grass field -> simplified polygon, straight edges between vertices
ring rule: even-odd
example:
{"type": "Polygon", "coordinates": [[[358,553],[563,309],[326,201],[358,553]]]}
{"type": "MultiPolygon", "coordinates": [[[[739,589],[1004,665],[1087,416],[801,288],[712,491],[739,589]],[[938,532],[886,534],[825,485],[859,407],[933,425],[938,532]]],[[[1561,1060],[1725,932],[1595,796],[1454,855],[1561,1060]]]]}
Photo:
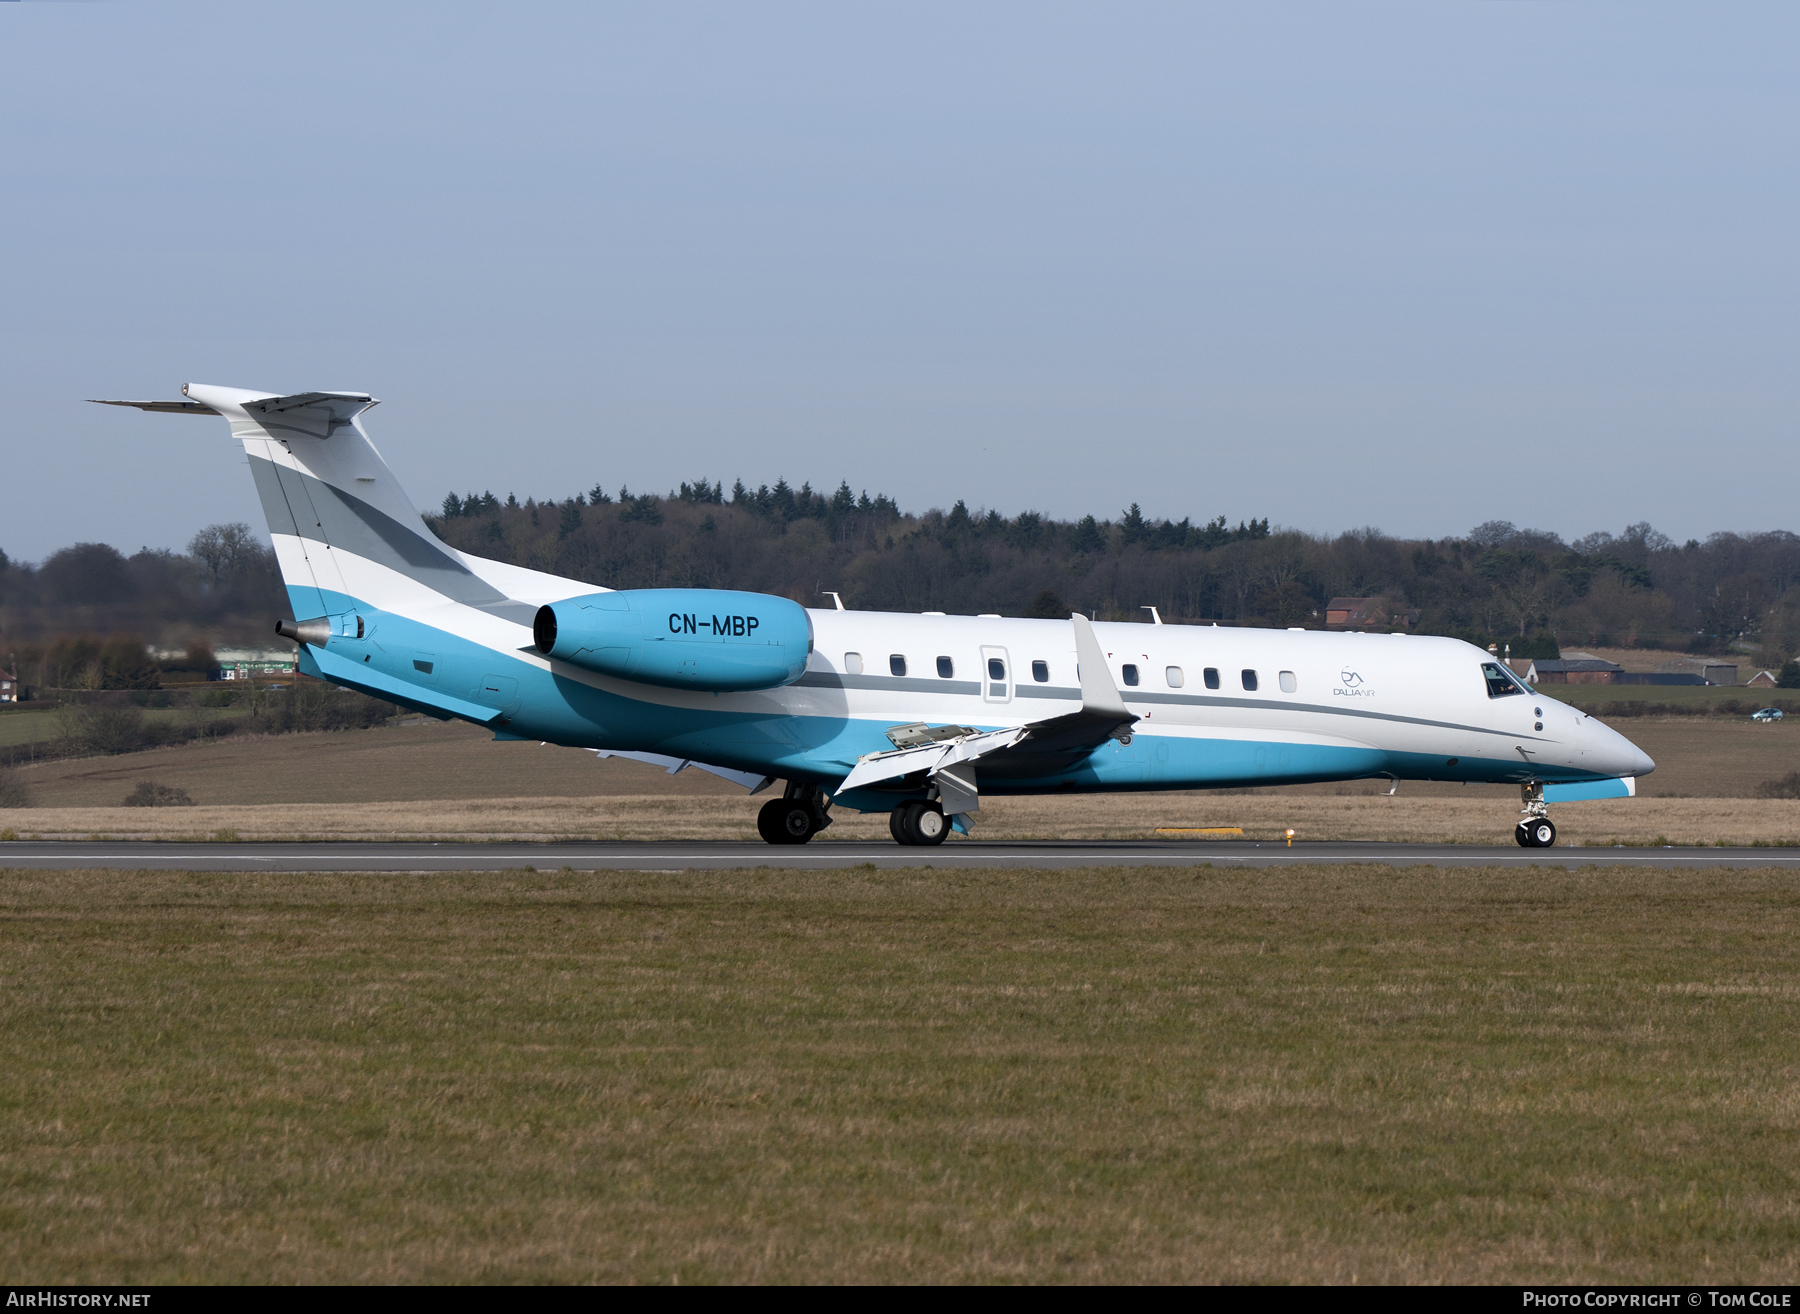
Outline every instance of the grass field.
{"type": "Polygon", "coordinates": [[[292,877],[73,872],[0,873],[0,1261],[14,1283],[521,1281],[1160,1281],[1201,1280],[1790,1283],[1800,1278],[1800,897],[1789,874],[1716,871],[1334,869],[1199,870],[292,877]]]}
{"type": "MultiPolygon", "coordinates": [[[[655,767],[613,759],[601,762],[585,751],[520,742],[495,742],[487,731],[459,723],[428,722],[358,731],[225,738],[129,754],[38,763],[18,770],[41,807],[86,807],[115,805],[143,778],[186,789],[198,803],[228,805],[434,801],[634,794],[733,796],[740,788],[693,769],[671,778],[655,767]]],[[[1758,783],[1800,768],[1800,720],[1767,726],[1739,720],[1669,717],[1622,722],[1623,731],[1657,761],[1657,770],[1640,783],[1644,796],[1751,798],[1758,783]]],[[[1385,781],[1288,787],[1282,794],[1360,794],[1387,790],[1385,781]]],[[[1468,793],[1460,786],[1407,783],[1400,788],[1404,796],[1449,797],[1468,793]]]]}
{"type": "MultiPolygon", "coordinates": [[[[0,717],[0,748],[55,741],[61,733],[61,722],[54,711],[21,711],[0,717]]],[[[246,718],[250,715],[250,707],[245,706],[222,708],[140,708],[144,722],[151,727],[163,724],[246,718]]]]}

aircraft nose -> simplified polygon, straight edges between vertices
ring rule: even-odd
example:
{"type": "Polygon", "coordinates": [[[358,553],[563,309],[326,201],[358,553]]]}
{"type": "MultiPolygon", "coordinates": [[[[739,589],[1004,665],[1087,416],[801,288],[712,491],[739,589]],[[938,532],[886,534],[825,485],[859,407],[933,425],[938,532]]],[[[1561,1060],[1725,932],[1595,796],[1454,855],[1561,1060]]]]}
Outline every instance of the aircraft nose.
{"type": "Polygon", "coordinates": [[[1597,765],[1609,774],[1621,777],[1641,777],[1654,771],[1656,764],[1652,758],[1623,735],[1597,722],[1592,722],[1593,729],[1597,732],[1596,756],[1599,760],[1597,765]]]}

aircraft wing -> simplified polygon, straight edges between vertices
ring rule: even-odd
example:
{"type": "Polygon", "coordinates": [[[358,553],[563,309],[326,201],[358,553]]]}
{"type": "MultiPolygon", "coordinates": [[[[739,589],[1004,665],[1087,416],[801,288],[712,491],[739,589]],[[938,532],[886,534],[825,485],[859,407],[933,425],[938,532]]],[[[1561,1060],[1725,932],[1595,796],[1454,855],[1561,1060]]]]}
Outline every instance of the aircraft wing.
{"type": "Polygon", "coordinates": [[[667,755],[636,751],[590,750],[594,752],[597,759],[616,757],[665,768],[666,774],[675,775],[691,766],[742,786],[754,795],[772,783],[776,778],[667,755]]]}
{"type": "Polygon", "coordinates": [[[1073,615],[1082,697],[1081,710],[1023,726],[968,735],[863,757],[838,788],[840,792],[920,774],[940,787],[948,804],[952,797],[974,804],[974,770],[957,770],[965,764],[1001,770],[1005,774],[1036,774],[1057,768],[1053,757],[1081,755],[1111,738],[1123,736],[1138,718],[1129,711],[1106,666],[1105,656],[1087,618],[1073,615]]]}

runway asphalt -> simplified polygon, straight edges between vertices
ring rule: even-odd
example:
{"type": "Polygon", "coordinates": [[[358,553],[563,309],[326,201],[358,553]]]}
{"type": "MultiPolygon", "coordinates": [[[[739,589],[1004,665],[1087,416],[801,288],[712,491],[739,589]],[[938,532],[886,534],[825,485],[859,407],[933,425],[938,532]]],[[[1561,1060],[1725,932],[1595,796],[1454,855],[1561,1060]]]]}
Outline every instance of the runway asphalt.
{"type": "Polygon", "coordinates": [[[1482,846],[1366,843],[1295,843],[1140,841],[1080,842],[954,841],[935,848],[903,848],[892,843],[820,841],[796,848],[737,842],[453,843],[361,842],[257,843],[127,842],[0,842],[0,869],[122,868],[227,871],[419,873],[521,869],[558,870],[670,871],[767,867],[827,869],[872,864],[878,869],[912,867],[954,868],[1132,866],[1276,866],[1300,864],[1356,864],[1520,867],[1541,866],[1636,865],[1666,867],[1800,867],[1800,848],[1556,848],[1545,850],[1482,846]]]}

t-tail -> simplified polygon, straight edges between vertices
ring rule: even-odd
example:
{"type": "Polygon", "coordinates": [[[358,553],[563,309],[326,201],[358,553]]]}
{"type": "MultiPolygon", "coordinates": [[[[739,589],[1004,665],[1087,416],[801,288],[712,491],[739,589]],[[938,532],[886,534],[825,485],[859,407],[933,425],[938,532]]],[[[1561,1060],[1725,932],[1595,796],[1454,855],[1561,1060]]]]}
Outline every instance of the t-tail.
{"type": "MultiPolygon", "coordinates": [[[[386,616],[390,632],[418,625],[455,634],[503,653],[529,642],[537,608],[594,586],[461,553],[436,538],[364,431],[360,417],[378,401],[364,392],[313,392],[285,395],[210,385],[188,384],[182,401],[107,402],[146,410],[224,417],[246,453],[292,609],[292,619],[277,619],[276,631],[302,645],[302,665],[323,677],[432,711],[491,722],[494,710],[440,690],[432,657],[418,656],[400,671],[384,673],[369,659],[357,670],[327,650],[332,636],[363,638],[374,616],[386,616]]],[[[413,645],[425,651],[440,643],[422,632],[413,645]]],[[[391,633],[405,645],[406,633],[391,633]]]]}

